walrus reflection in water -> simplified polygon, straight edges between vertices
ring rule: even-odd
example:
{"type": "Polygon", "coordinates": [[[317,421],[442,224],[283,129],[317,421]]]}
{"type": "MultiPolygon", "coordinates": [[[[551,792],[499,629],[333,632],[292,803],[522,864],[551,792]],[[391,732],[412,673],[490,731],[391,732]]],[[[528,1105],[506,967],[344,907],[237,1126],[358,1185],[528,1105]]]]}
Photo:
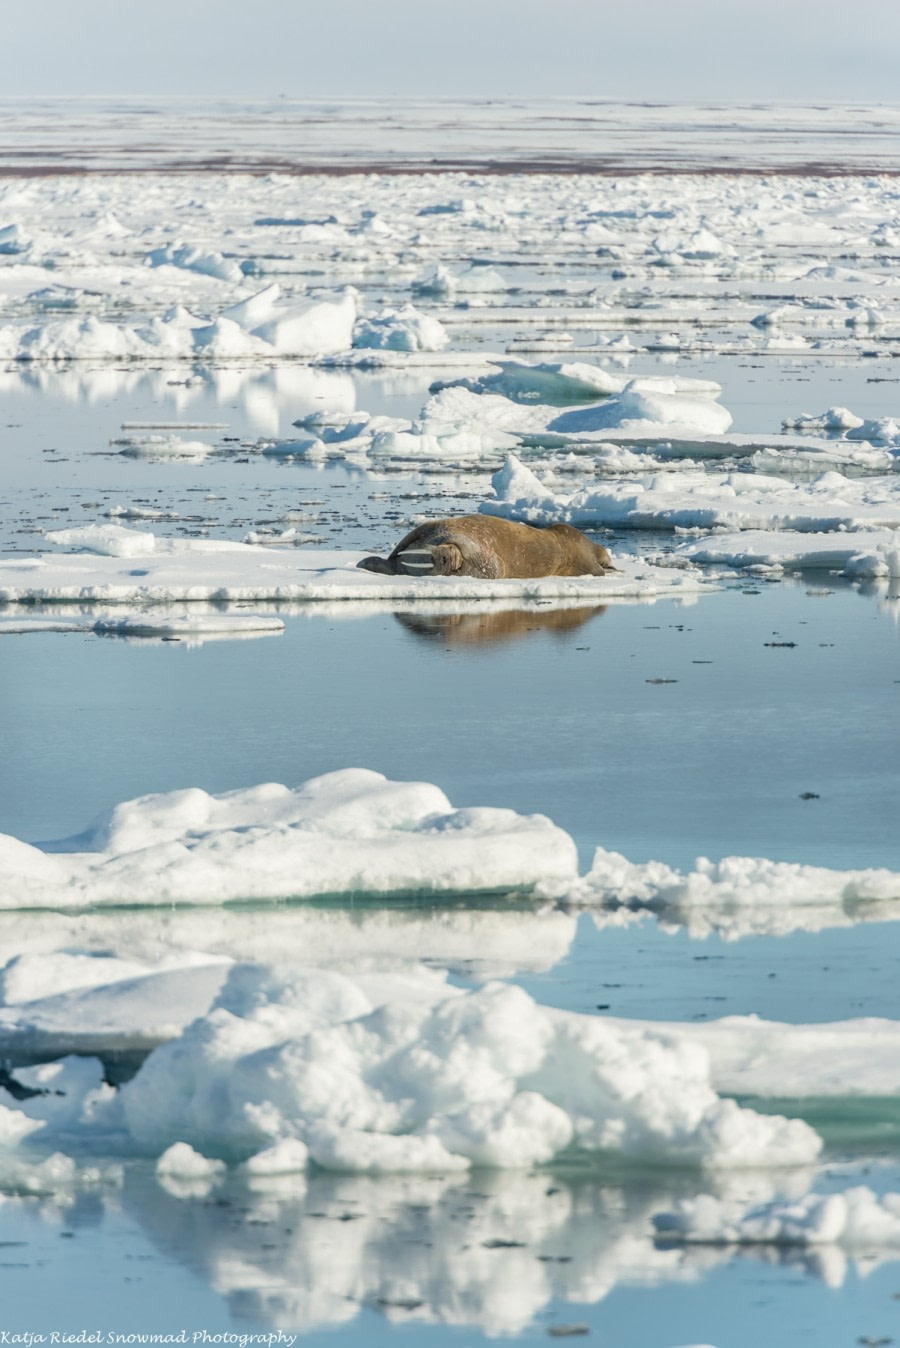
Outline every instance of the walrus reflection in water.
{"type": "Polygon", "coordinates": [[[508,610],[460,613],[420,614],[413,612],[397,612],[393,615],[403,627],[417,637],[430,641],[440,641],[445,645],[463,645],[496,644],[517,639],[532,631],[546,631],[562,637],[606,612],[606,606],[596,605],[565,609],[529,610],[508,610]]]}
{"type": "Polygon", "coordinates": [[[387,558],[367,557],[358,562],[359,567],[384,574],[429,576],[440,575],[492,579],[600,575],[615,570],[608,549],[593,542],[582,532],[567,524],[556,524],[542,528],[485,515],[468,515],[455,518],[439,519],[420,525],[405,536],[387,558]]]}

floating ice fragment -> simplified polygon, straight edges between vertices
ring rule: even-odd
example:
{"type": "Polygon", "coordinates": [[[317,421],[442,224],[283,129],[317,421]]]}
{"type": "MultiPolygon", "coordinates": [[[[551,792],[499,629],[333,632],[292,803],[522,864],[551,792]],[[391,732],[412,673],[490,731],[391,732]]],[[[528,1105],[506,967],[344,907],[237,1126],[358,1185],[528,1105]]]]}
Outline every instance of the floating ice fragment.
{"type": "Polygon", "coordinates": [[[577,858],[572,840],[543,816],[520,816],[507,809],[453,809],[440,789],[427,784],[390,782],[378,773],[352,768],[310,780],[294,791],[274,783],[215,797],[197,789],[148,796],[116,806],[80,837],[55,845],[52,854],[0,835],[7,862],[0,883],[0,908],[135,903],[222,903],[239,899],[304,897],[336,893],[467,892],[530,889],[541,879],[562,884],[574,878],[577,858]]]}
{"type": "Polygon", "coordinates": [[[425,296],[446,297],[452,295],[458,289],[458,278],[451,270],[442,264],[438,264],[435,268],[428,271],[418,279],[413,281],[412,286],[413,293],[425,296]]]}
{"type": "MultiPolygon", "coordinates": [[[[606,481],[565,496],[531,484],[527,488],[514,456],[509,456],[506,468],[492,478],[496,499],[481,503],[481,512],[541,524],[564,522],[574,525],[654,529],[707,529],[794,531],[800,532],[881,530],[892,531],[900,528],[900,480],[895,476],[853,479],[833,471],[820,474],[811,482],[792,483],[760,472],[716,474],[694,468],[672,473],[645,474],[622,482],[606,481]]],[[[679,554],[710,561],[716,550],[703,544],[679,549],[679,554]]],[[[584,412],[558,417],[557,424],[570,416],[582,419],[584,412]]],[[[802,550],[802,540],[795,540],[795,547],[802,550]]],[[[769,560],[761,555],[752,561],[769,560]]]]}
{"type": "Polygon", "coordinates": [[[120,1094],[125,1119],[136,1140],[147,1146],[168,1146],[174,1137],[223,1156],[244,1159],[286,1138],[301,1140],[321,1167],[358,1171],[450,1171],[474,1164],[508,1168],[528,1167],[569,1149],[714,1168],[805,1163],[817,1156],[821,1141],[804,1122],[754,1113],[718,1096],[711,1085],[709,1058],[702,1048],[668,1031],[540,1007],[520,988],[492,983],[470,993],[448,988],[436,1001],[395,1000],[368,1010],[353,981],[339,974],[296,970],[256,981],[253,999],[233,995],[247,975],[237,967],[208,1015],[192,1024],[177,1041],[158,1047],[120,1094]]]}
{"type": "Polygon", "coordinates": [[[244,279],[244,273],[236,261],[226,259],[220,252],[208,250],[185,244],[171,244],[151,251],[145,256],[145,265],[152,267],[168,265],[196,272],[222,280],[237,283],[244,279]]]}
{"type": "Polygon", "coordinates": [[[125,558],[147,556],[155,552],[157,540],[152,532],[129,529],[123,526],[105,524],[81,526],[70,529],[48,531],[45,536],[49,542],[61,547],[67,547],[98,555],[125,558]]]}
{"type": "Polygon", "coordinates": [[[92,315],[52,321],[33,328],[14,323],[0,328],[0,354],[20,361],[65,361],[87,359],[159,360],[162,355],[178,360],[202,356],[206,359],[260,358],[275,354],[300,357],[323,357],[350,350],[356,311],[355,293],[348,289],[335,301],[325,300],[284,308],[275,304],[278,288],[273,285],[205,320],[178,305],[138,327],[104,321],[92,315]]]}
{"type": "Polygon", "coordinates": [[[285,1138],[250,1157],[244,1164],[246,1172],[255,1176],[279,1175],[305,1171],[309,1162],[309,1149],[297,1138],[285,1138]]]}
{"type": "Polygon", "coordinates": [[[389,310],[378,316],[358,319],[353,332],[353,346],[357,348],[375,348],[402,351],[438,351],[448,344],[449,337],[443,325],[435,318],[408,305],[399,311],[389,310]]]}
{"type": "Polygon", "coordinates": [[[773,861],[765,858],[727,857],[717,862],[698,857],[693,871],[682,873],[661,862],[632,863],[619,854],[598,847],[590,872],[573,886],[566,897],[580,903],[634,900],[654,906],[703,907],[724,909],[741,905],[783,904],[788,896],[791,905],[858,903],[900,899],[900,874],[884,869],[840,871],[794,863],[773,861]]]}
{"type": "Polygon", "coordinates": [[[782,420],[782,429],[787,430],[853,430],[864,425],[864,419],[859,417],[848,409],[843,407],[831,407],[821,414],[817,415],[805,413],[795,418],[782,420]]]}
{"type": "Polygon", "coordinates": [[[31,246],[31,241],[16,223],[0,227],[0,255],[13,255],[27,252],[31,246]]]}

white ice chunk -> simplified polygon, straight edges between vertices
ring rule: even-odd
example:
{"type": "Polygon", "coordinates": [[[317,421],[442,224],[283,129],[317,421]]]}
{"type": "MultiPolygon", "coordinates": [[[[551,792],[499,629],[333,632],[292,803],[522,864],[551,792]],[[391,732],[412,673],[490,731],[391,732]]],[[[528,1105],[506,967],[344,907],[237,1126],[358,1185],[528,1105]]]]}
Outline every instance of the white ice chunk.
{"type": "Polygon", "coordinates": [[[818,415],[804,413],[795,418],[782,420],[782,425],[784,430],[820,430],[853,430],[864,425],[864,420],[845,407],[835,406],[818,415]]]}
{"type": "Polygon", "coordinates": [[[176,1141],[159,1156],[156,1165],[156,1170],[159,1175],[165,1175],[188,1180],[207,1179],[216,1177],[224,1173],[226,1167],[221,1161],[205,1157],[185,1143],[176,1141]]]}
{"type": "Polygon", "coordinates": [[[673,563],[725,565],[740,568],[760,566],[785,569],[837,570],[854,579],[900,576],[900,540],[896,529],[870,529],[838,530],[826,533],[774,529],[770,531],[750,530],[735,534],[726,533],[679,544],[669,556],[673,563]]]}
{"type": "Polygon", "coordinates": [[[31,241],[16,223],[0,227],[0,255],[13,255],[27,252],[31,246],[31,241]]]}
{"type": "MultiPolygon", "coordinates": [[[[545,487],[512,455],[492,480],[496,499],[483,502],[479,509],[484,513],[541,524],[564,522],[573,525],[652,529],[709,529],[793,531],[804,532],[900,529],[900,478],[891,476],[851,479],[835,471],[823,472],[810,483],[793,483],[760,473],[717,474],[695,469],[652,474],[586,486],[570,495],[557,494],[545,487]]],[[[715,540],[708,555],[702,545],[681,550],[681,556],[710,561],[721,540],[715,540]]],[[[834,544],[842,546],[846,539],[835,539],[834,544]]]]}
{"type": "Polygon", "coordinates": [[[382,315],[358,319],[353,332],[353,346],[357,348],[372,348],[402,351],[438,351],[447,345],[449,338],[446,330],[438,319],[417,310],[410,304],[398,311],[386,310],[382,315]]]}
{"type": "Polygon", "coordinates": [[[52,854],[2,836],[0,843],[12,862],[0,878],[0,908],[134,903],[222,903],[237,899],[305,897],[323,894],[369,894],[425,890],[434,893],[530,889],[539,881],[572,882],[577,857],[571,839],[543,816],[520,816],[509,810],[482,808],[455,810],[436,785],[389,782],[380,773],[348,768],[309,781],[295,790],[273,783],[215,797],[197,788],[152,795],[118,805],[79,837],[54,845],[52,854]]]}
{"type": "Polygon", "coordinates": [[[171,266],[196,272],[222,280],[237,283],[244,279],[244,274],[237,262],[225,258],[221,252],[209,250],[186,244],[175,243],[149,251],[144,261],[149,267],[171,266]]]}
{"type": "Polygon", "coordinates": [[[683,873],[660,862],[631,863],[620,854],[597,848],[590,872],[569,891],[568,899],[584,904],[634,900],[658,907],[699,907],[727,909],[737,906],[782,905],[787,895],[793,906],[870,902],[900,898],[900,874],[884,869],[843,871],[761,858],[727,857],[717,862],[698,857],[693,870],[683,873]]]}
{"type": "Polygon", "coordinates": [[[219,1155],[244,1159],[289,1137],[303,1142],[319,1165],[344,1171],[451,1170],[473,1164],[507,1168],[527,1167],[574,1148],[646,1160],[720,1168],[807,1163],[817,1155],[821,1141],[804,1122],[754,1113],[718,1096],[711,1085],[709,1055],[700,1047],[662,1027],[635,1026],[540,1006],[518,987],[492,983],[470,993],[450,989],[437,1001],[394,1000],[369,1011],[355,984],[341,975],[298,970],[265,979],[254,972],[252,998],[239,993],[248,975],[235,968],[210,1014],[191,1025],[181,1038],[158,1048],[120,1094],[125,1118],[137,1141],[153,1148],[184,1140],[219,1155]]]}

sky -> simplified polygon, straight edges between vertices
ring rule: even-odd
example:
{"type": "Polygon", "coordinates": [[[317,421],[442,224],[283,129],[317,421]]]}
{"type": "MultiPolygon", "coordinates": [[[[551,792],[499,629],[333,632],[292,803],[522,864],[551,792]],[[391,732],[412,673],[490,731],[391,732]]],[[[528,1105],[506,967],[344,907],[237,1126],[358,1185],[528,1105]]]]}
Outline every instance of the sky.
{"type": "Polygon", "coordinates": [[[646,101],[761,100],[765,101],[900,102],[900,0],[603,0],[251,0],[155,0],[151,6],[128,0],[3,0],[0,21],[0,95],[185,94],[252,97],[422,96],[507,97],[572,95],[646,101]]]}

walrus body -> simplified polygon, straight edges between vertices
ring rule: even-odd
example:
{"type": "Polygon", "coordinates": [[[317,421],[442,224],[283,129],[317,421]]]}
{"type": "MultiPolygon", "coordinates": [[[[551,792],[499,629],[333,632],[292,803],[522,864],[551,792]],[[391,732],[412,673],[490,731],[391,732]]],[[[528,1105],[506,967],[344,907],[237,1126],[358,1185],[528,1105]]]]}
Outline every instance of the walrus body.
{"type": "Polygon", "coordinates": [[[601,575],[614,569],[609,552],[569,524],[557,524],[541,528],[486,515],[468,515],[427,522],[408,533],[387,558],[366,557],[357,564],[362,568],[390,575],[445,575],[492,579],[558,576],[601,575]]]}

